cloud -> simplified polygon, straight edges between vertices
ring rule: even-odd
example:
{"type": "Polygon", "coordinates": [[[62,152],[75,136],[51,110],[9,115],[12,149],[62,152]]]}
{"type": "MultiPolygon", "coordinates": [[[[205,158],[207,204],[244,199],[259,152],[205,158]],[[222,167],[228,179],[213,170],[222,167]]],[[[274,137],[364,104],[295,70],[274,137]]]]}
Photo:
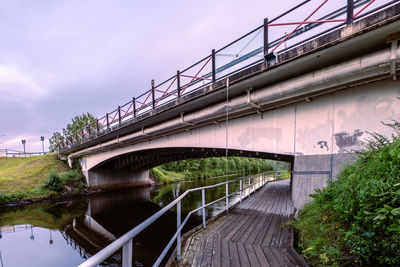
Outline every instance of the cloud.
{"type": "Polygon", "coordinates": [[[0,65],[0,104],[12,104],[21,105],[30,108],[34,108],[33,102],[43,98],[47,95],[47,91],[32,79],[28,74],[21,71],[18,68],[11,66],[0,65]]]}

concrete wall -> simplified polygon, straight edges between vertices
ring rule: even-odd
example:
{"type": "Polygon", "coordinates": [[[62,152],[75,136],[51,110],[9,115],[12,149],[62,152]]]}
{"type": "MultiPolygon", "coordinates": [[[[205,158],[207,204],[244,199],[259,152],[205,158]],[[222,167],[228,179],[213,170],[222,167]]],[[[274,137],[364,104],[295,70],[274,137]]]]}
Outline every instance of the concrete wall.
{"type": "MultiPolygon", "coordinates": [[[[305,171],[333,171],[333,179],[345,163],[354,159],[353,151],[361,149],[361,144],[368,136],[368,132],[377,132],[390,136],[391,128],[383,126],[382,121],[388,122],[400,117],[400,86],[399,82],[388,80],[365,85],[358,86],[312,98],[308,101],[302,101],[257,114],[253,114],[229,120],[227,133],[225,122],[207,125],[186,131],[179,132],[161,137],[155,137],[137,144],[124,146],[84,157],[81,165],[91,187],[96,188],[112,186],[123,186],[147,183],[148,170],[123,170],[119,172],[112,170],[106,170],[96,171],[96,167],[106,160],[137,151],[155,148],[182,147],[225,148],[227,135],[229,148],[272,153],[286,154],[295,156],[294,170],[298,172],[305,171]]],[[[314,188],[324,186],[328,178],[328,174],[298,174],[293,176],[293,198],[298,208],[302,206],[308,199],[307,195],[313,192],[314,188]]]]}

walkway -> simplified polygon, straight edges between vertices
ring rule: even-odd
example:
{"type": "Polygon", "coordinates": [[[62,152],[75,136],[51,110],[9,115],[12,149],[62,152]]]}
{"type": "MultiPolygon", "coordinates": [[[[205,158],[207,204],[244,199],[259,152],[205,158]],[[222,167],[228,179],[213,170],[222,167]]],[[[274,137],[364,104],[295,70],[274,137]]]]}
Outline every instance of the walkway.
{"type": "Polygon", "coordinates": [[[284,180],[270,183],[241,204],[230,211],[228,215],[222,217],[208,224],[206,229],[203,229],[195,233],[188,238],[183,248],[182,260],[177,266],[276,266],[308,266],[304,260],[299,256],[293,248],[294,230],[290,227],[282,225],[294,215],[294,209],[291,198],[289,180],[284,180]]]}

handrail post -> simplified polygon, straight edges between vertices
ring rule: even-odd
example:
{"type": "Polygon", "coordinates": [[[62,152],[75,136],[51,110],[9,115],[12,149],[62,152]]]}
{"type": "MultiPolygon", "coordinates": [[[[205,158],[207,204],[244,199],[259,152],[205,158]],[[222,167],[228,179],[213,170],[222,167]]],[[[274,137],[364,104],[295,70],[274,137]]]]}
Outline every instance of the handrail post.
{"type": "Polygon", "coordinates": [[[276,170],[274,173],[274,181],[277,179],[276,170]]]}
{"type": "Polygon", "coordinates": [[[205,189],[202,189],[201,193],[202,195],[202,220],[203,228],[206,228],[206,222],[205,209],[204,205],[205,207],[205,189]]]}
{"type": "Polygon", "coordinates": [[[243,184],[243,180],[240,180],[240,203],[242,203],[242,196],[243,184]]]}
{"type": "Polygon", "coordinates": [[[347,0],[347,15],[346,24],[348,25],[353,23],[354,17],[354,0],[347,0]]]}
{"type": "Polygon", "coordinates": [[[263,48],[264,56],[265,59],[268,54],[268,18],[265,18],[264,21],[264,28],[263,26],[264,32],[264,50],[263,48]]]}
{"type": "Polygon", "coordinates": [[[249,176],[248,181],[248,195],[249,197],[251,193],[250,189],[251,191],[251,186],[250,188],[251,184],[251,179],[249,176]]]}
{"type": "Polygon", "coordinates": [[[136,117],[136,99],[137,98],[133,97],[132,101],[133,111],[133,115],[135,119],[136,117]]]}
{"type": "Polygon", "coordinates": [[[151,80],[151,85],[152,87],[151,91],[152,95],[152,108],[155,109],[155,84],[154,80],[155,79],[151,80]]]}
{"type": "Polygon", "coordinates": [[[228,183],[226,183],[226,210],[228,213],[229,209],[229,196],[228,187],[228,183]]]}
{"type": "Polygon", "coordinates": [[[96,128],[97,132],[96,132],[98,135],[99,131],[99,121],[100,120],[96,119],[96,128]]]}
{"type": "Polygon", "coordinates": [[[119,125],[121,125],[121,108],[122,107],[118,106],[118,117],[119,125]]]}
{"type": "Polygon", "coordinates": [[[128,240],[123,246],[122,257],[122,267],[132,267],[132,239],[128,240]]]}
{"type": "Polygon", "coordinates": [[[106,113],[106,117],[107,129],[111,129],[109,127],[109,117],[108,113],[106,113]]]}
{"type": "Polygon", "coordinates": [[[178,98],[182,97],[181,96],[181,92],[180,79],[180,72],[178,69],[176,78],[177,82],[177,88],[178,98]]]}
{"type": "Polygon", "coordinates": [[[216,66],[215,53],[215,49],[212,49],[212,55],[211,53],[212,59],[212,83],[214,84],[216,80],[216,66]]]}
{"type": "MultiPolygon", "coordinates": [[[[179,230],[177,237],[177,261],[180,261],[181,259],[181,233],[179,230]]],[[[181,201],[178,201],[177,204],[177,229],[179,229],[181,225],[181,201]]]]}

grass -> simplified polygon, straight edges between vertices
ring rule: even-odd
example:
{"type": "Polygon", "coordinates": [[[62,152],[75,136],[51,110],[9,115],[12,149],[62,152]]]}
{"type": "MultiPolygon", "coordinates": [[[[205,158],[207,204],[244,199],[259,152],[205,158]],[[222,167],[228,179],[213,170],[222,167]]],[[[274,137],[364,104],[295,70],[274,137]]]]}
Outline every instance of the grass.
{"type": "Polygon", "coordinates": [[[80,171],[69,169],[66,163],[58,159],[56,154],[46,154],[48,155],[22,158],[0,158],[0,204],[3,204],[7,202],[30,198],[34,199],[50,197],[64,190],[66,186],[71,185],[79,189],[82,189],[83,179],[80,171]],[[54,190],[48,186],[49,179],[52,173],[58,176],[59,174],[59,182],[62,188],[59,190],[54,190]]]}
{"type": "Polygon", "coordinates": [[[169,183],[178,181],[185,180],[185,176],[184,174],[170,171],[168,171],[160,167],[156,167],[151,169],[151,176],[161,183],[169,183]]]}
{"type": "Polygon", "coordinates": [[[358,161],[346,167],[339,175],[337,180],[329,182],[326,188],[319,190],[313,195],[313,202],[306,205],[300,213],[300,218],[292,223],[298,233],[299,240],[298,245],[299,251],[308,263],[313,266],[400,266],[400,198],[400,134],[393,136],[393,142],[381,136],[375,134],[367,145],[369,149],[362,153],[358,161]]]}

